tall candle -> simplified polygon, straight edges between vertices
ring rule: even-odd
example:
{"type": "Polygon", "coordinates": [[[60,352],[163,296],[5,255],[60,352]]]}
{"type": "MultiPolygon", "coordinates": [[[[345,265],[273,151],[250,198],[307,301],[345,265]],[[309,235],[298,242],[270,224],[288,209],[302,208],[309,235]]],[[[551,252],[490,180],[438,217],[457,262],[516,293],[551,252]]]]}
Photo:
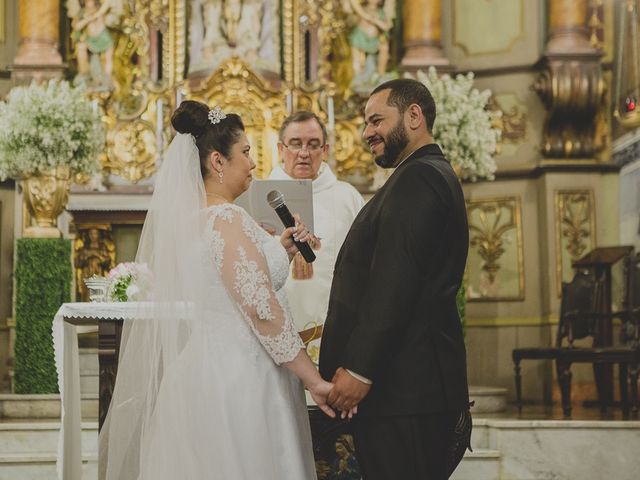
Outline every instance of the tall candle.
{"type": "Polygon", "coordinates": [[[332,95],[329,95],[327,99],[327,106],[328,122],[328,126],[330,130],[334,130],[335,128],[334,106],[334,99],[332,95]]]}
{"type": "Polygon", "coordinates": [[[329,158],[329,162],[332,168],[335,168],[336,160],[335,130],[334,102],[334,99],[332,95],[327,95],[327,103],[328,129],[330,149],[329,158]]]}
{"type": "Polygon", "coordinates": [[[293,110],[293,95],[292,91],[287,92],[286,101],[286,108],[287,114],[291,114],[293,110]]]}
{"type": "Polygon", "coordinates": [[[176,89],[176,99],[175,97],[176,103],[176,108],[182,103],[183,99],[183,95],[182,91],[180,87],[179,87],[177,88],[176,89]]]}
{"type": "Polygon", "coordinates": [[[160,156],[162,151],[163,145],[163,101],[161,97],[156,100],[156,139],[158,156],[160,156]]]}

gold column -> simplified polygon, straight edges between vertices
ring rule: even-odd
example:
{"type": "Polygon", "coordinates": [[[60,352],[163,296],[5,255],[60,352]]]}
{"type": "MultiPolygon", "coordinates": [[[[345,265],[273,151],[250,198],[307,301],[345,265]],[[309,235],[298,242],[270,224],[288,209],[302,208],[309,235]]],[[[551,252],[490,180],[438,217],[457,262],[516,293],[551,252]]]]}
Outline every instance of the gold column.
{"type": "Polygon", "coordinates": [[[588,5],[587,0],[548,0],[548,25],[549,33],[545,53],[541,63],[541,71],[534,86],[547,110],[541,150],[544,156],[550,158],[570,158],[589,159],[594,157],[600,147],[596,139],[596,120],[598,113],[603,107],[604,85],[600,60],[603,53],[590,45],[587,21],[588,5]]]}
{"type": "Polygon", "coordinates": [[[403,4],[403,41],[405,49],[405,53],[401,63],[402,69],[409,70],[423,68],[430,65],[439,66],[445,66],[449,64],[448,58],[444,57],[441,42],[441,0],[406,0],[403,4]]]}
{"type": "Polygon", "coordinates": [[[589,39],[589,32],[587,23],[588,7],[588,0],[548,0],[548,32],[547,51],[550,52],[562,51],[560,52],[581,50],[592,51],[589,39]]]}
{"type": "Polygon", "coordinates": [[[48,78],[61,76],[62,71],[65,67],[58,49],[59,43],[60,19],[60,7],[59,0],[19,0],[19,31],[20,39],[18,52],[11,67],[15,78],[23,80],[48,78]]]}

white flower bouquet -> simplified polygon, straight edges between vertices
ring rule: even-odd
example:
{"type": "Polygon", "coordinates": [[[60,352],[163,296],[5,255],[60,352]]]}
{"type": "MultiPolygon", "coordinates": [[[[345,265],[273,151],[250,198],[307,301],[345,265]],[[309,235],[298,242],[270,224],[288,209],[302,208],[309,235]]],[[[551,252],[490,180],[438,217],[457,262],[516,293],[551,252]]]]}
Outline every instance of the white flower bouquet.
{"type": "Polygon", "coordinates": [[[81,88],[71,87],[67,81],[52,80],[44,84],[33,83],[26,87],[19,86],[11,90],[6,101],[0,103],[0,178],[19,178],[32,173],[49,171],[58,167],[68,167],[73,174],[77,173],[90,175],[99,169],[98,156],[104,146],[104,129],[99,115],[92,107],[81,88]]]}
{"type": "Polygon", "coordinates": [[[108,272],[110,283],[108,294],[110,300],[118,302],[136,301],[148,299],[152,282],[152,273],[146,264],[140,264],[133,262],[128,262],[119,264],[108,272]]]}
{"type": "Polygon", "coordinates": [[[482,178],[493,180],[496,166],[493,156],[496,150],[496,145],[501,135],[501,130],[492,127],[492,122],[501,113],[488,111],[486,107],[491,94],[489,90],[479,91],[473,87],[473,73],[458,75],[454,78],[448,75],[438,76],[435,68],[430,67],[427,73],[418,70],[415,78],[425,84],[433,96],[436,104],[436,118],[433,130],[434,141],[439,144],[447,158],[458,171],[461,178],[475,181],[482,178]]]}

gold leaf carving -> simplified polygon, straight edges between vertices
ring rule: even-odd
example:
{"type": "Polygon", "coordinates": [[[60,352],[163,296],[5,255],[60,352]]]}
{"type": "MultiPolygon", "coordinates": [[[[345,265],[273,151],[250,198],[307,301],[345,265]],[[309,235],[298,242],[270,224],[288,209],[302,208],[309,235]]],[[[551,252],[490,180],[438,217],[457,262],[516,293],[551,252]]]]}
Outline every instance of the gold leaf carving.
{"type": "Polygon", "coordinates": [[[505,197],[503,198],[467,201],[470,235],[470,256],[468,264],[468,281],[467,292],[469,300],[520,300],[524,298],[524,285],[522,233],[519,197],[505,197]]]}
{"type": "Polygon", "coordinates": [[[558,295],[560,295],[560,288],[562,281],[568,281],[572,275],[572,262],[578,259],[595,247],[595,218],[593,194],[591,190],[578,190],[562,190],[555,193],[556,250],[557,266],[556,270],[558,295]]]}

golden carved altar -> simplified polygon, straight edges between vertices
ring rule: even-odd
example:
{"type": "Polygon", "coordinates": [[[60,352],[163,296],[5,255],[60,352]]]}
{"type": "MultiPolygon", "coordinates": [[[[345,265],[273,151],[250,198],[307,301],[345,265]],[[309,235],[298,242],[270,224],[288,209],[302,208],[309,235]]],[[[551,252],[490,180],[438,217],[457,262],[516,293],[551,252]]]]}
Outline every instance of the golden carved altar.
{"type": "Polygon", "coordinates": [[[100,109],[108,132],[106,150],[102,160],[105,183],[143,184],[155,172],[162,149],[166,147],[172,136],[169,119],[178,102],[186,98],[200,100],[240,114],[256,153],[258,178],[268,175],[277,159],[277,132],[287,113],[299,109],[311,109],[328,123],[332,148],[331,161],[338,175],[365,189],[372,184],[373,161],[360,140],[361,112],[366,95],[375,83],[393,74],[399,62],[393,51],[399,41],[395,26],[396,1],[376,2],[356,0],[150,0],[66,0],[69,23],[69,51],[76,82],[86,84],[96,107],[100,109]]]}
{"type": "Polygon", "coordinates": [[[161,154],[175,133],[170,126],[171,113],[183,99],[199,100],[241,115],[255,154],[257,178],[266,178],[278,161],[277,143],[280,124],[289,113],[301,109],[312,110],[327,123],[331,165],[338,176],[364,191],[371,188],[375,166],[361,139],[362,110],[369,91],[375,84],[394,76],[401,62],[397,53],[402,41],[395,17],[397,0],[378,1],[355,0],[64,0],[67,14],[66,57],[75,83],[85,85],[95,109],[100,111],[107,133],[101,174],[93,178],[76,178],[71,197],[92,193],[101,198],[93,208],[88,196],[77,209],[73,200],[68,210],[74,218],[75,239],[76,296],[87,297],[81,281],[89,272],[104,276],[115,262],[133,260],[116,246],[122,225],[141,225],[146,210],[133,211],[104,205],[115,202],[118,195],[149,195],[152,189],[152,178],[161,161],[161,154]]]}

